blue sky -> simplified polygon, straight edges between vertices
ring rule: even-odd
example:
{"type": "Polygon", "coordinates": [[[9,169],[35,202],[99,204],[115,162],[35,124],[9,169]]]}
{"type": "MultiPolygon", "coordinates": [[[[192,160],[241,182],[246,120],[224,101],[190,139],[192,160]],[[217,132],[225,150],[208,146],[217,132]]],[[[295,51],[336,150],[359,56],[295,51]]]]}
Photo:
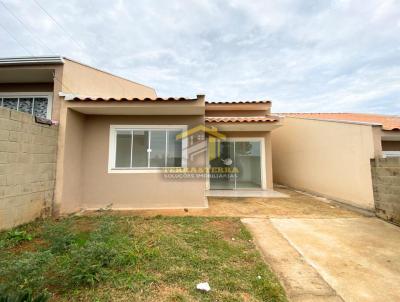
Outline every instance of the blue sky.
{"type": "Polygon", "coordinates": [[[189,0],[103,1],[67,0],[61,1],[39,0],[0,0],[8,9],[0,4],[0,57],[58,54],[66,56],[113,73],[155,87],[159,96],[192,96],[204,93],[209,100],[231,100],[272,99],[274,112],[372,112],[392,114],[400,114],[400,2],[396,0],[306,0],[300,1],[290,0],[189,0]],[[44,8],[61,26],[57,25],[40,7],[44,8]],[[23,25],[12,15],[10,11],[22,21],[23,25]]]}

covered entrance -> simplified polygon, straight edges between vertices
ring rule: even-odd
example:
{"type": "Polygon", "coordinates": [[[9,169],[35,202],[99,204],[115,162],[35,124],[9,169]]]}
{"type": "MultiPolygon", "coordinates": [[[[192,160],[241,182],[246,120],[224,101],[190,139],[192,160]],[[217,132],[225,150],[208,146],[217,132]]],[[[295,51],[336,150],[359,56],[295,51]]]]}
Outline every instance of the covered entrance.
{"type": "Polygon", "coordinates": [[[217,141],[214,148],[208,148],[215,154],[209,154],[209,164],[211,171],[209,181],[209,186],[210,190],[258,190],[265,189],[265,179],[264,138],[230,138],[223,141],[217,141]]]}

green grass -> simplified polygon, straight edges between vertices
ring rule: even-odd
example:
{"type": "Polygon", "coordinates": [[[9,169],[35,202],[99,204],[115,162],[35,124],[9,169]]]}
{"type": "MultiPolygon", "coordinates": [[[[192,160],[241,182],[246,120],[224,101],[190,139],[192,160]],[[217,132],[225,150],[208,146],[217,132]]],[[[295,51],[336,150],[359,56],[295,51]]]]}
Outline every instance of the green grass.
{"type": "Polygon", "coordinates": [[[0,293],[28,292],[34,296],[48,293],[53,301],[259,301],[286,301],[284,292],[278,281],[263,262],[252,241],[250,235],[238,219],[227,218],[173,217],[120,217],[105,214],[94,217],[72,217],[57,221],[50,220],[29,224],[8,232],[0,233],[0,293]],[[200,292],[195,288],[197,283],[208,281],[212,289],[209,293],[200,292]]]}

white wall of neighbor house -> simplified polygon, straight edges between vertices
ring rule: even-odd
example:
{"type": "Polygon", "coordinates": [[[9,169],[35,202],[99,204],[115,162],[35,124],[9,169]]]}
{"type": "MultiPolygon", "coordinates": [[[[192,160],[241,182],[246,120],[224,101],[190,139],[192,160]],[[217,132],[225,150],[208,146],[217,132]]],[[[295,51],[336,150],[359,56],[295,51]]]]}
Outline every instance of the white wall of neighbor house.
{"type": "Polygon", "coordinates": [[[282,127],[272,132],[272,145],[274,178],[274,182],[320,195],[361,208],[369,210],[374,209],[374,202],[370,163],[370,159],[381,155],[381,148],[380,127],[363,124],[328,121],[299,118],[286,117],[282,127]]]}

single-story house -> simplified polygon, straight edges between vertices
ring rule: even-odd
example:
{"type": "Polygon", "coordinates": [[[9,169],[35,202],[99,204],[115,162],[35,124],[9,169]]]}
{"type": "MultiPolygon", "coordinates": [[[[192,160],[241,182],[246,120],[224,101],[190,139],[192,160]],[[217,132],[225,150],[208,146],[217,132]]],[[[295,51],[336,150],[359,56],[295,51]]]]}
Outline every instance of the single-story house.
{"type": "Polygon", "coordinates": [[[206,195],[213,191],[225,190],[229,191],[250,190],[267,191],[273,189],[271,132],[281,125],[279,117],[271,115],[271,102],[267,100],[256,101],[218,102],[208,101],[203,94],[188,98],[158,97],[153,88],[108,73],[64,57],[0,58],[0,98],[1,106],[32,114],[55,121],[59,126],[56,179],[53,211],[57,214],[74,212],[83,209],[97,209],[110,206],[114,209],[184,208],[207,207],[206,195]]]}
{"type": "Polygon", "coordinates": [[[272,136],[274,181],[278,183],[332,199],[366,210],[373,211],[375,206],[374,202],[373,181],[371,173],[371,159],[393,156],[400,156],[400,116],[392,116],[372,114],[344,113],[286,113],[278,115],[284,117],[284,126],[274,131],[272,136]]]}

